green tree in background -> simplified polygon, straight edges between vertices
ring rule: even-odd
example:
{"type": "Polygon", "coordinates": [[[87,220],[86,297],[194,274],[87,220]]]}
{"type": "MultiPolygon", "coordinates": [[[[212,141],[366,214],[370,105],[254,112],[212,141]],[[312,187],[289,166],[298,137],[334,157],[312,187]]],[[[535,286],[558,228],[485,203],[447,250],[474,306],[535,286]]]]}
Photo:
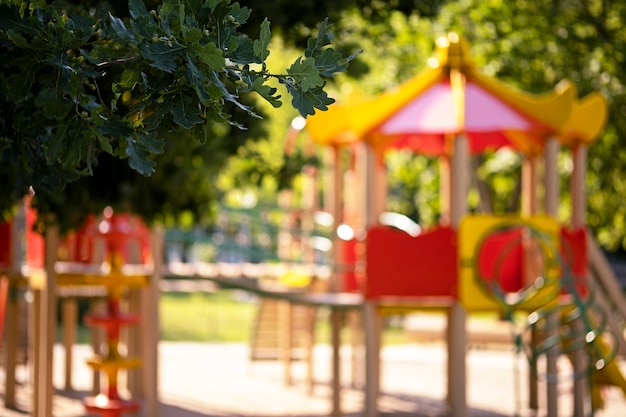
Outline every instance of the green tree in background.
{"type": "MultiPolygon", "coordinates": [[[[622,203],[626,190],[625,166],[626,98],[626,3],[614,1],[576,0],[468,0],[423,2],[427,10],[401,6],[412,2],[354,1],[338,2],[341,7],[332,16],[338,38],[337,49],[356,43],[365,51],[351,63],[349,71],[339,77],[337,100],[345,100],[352,94],[372,96],[393,87],[417,74],[433,51],[435,38],[453,30],[468,39],[476,65],[487,75],[531,93],[543,93],[554,88],[560,80],[569,79],[574,83],[581,97],[593,91],[602,93],[610,106],[607,127],[589,150],[587,183],[588,203],[588,224],[604,249],[613,250],[626,249],[626,207],[622,203]]],[[[390,177],[390,205],[421,221],[429,222],[436,218],[438,207],[436,182],[428,172],[436,172],[436,165],[421,156],[391,156],[389,169],[390,177]],[[409,212],[414,205],[416,212],[409,212]]],[[[499,212],[517,210],[519,197],[520,159],[504,152],[477,161],[477,176],[491,191],[492,208],[499,212]]],[[[571,167],[565,152],[560,161],[563,183],[560,216],[564,220],[569,214],[568,177],[571,167]]],[[[299,28],[305,25],[304,21],[290,21],[291,28],[299,28]]],[[[478,209],[477,196],[473,193],[469,198],[478,209]]]]}
{"type": "MultiPolygon", "coordinates": [[[[626,155],[622,150],[626,144],[626,119],[624,115],[626,111],[626,3],[611,1],[555,0],[503,2],[493,1],[461,1],[449,4],[440,14],[439,20],[443,26],[463,33],[470,41],[478,65],[497,78],[530,92],[542,92],[551,89],[562,79],[569,79],[575,84],[581,97],[593,91],[598,91],[607,99],[609,107],[608,125],[601,136],[589,149],[587,182],[588,204],[587,222],[602,245],[609,250],[626,249],[626,209],[622,203],[626,190],[624,171],[626,155]]],[[[572,167],[565,161],[561,167],[566,179],[572,167]]],[[[569,204],[562,204],[562,216],[568,216],[569,204]]],[[[564,182],[562,189],[567,203],[568,185],[564,182]]]]}
{"type": "MultiPolygon", "coordinates": [[[[0,209],[4,215],[31,185],[37,193],[56,192],[81,177],[93,175],[103,154],[125,160],[130,168],[143,176],[155,172],[155,156],[163,153],[167,139],[183,143],[194,139],[203,144],[217,138],[215,124],[226,124],[242,130],[247,119],[260,117],[246,96],[251,92],[278,108],[282,103],[272,79],[281,84],[291,96],[291,104],[304,116],[326,109],[334,100],[324,91],[325,79],[345,70],[352,57],[346,58],[328,46],[332,39],[327,21],[323,22],[306,45],[304,56],[298,57],[282,71],[273,72],[265,63],[269,55],[270,23],[264,19],[257,28],[257,39],[239,32],[250,16],[252,10],[226,0],[163,1],[150,11],[140,0],[129,0],[126,17],[118,17],[103,3],[77,13],[70,3],[18,1],[0,1],[0,50],[3,58],[0,64],[0,116],[1,120],[0,143],[0,181],[3,185],[0,209]]],[[[60,200],[57,216],[64,216],[63,206],[86,203],[67,200],[68,196],[81,194],[80,190],[75,193],[53,194],[51,200],[60,200]]],[[[222,151],[231,152],[237,146],[222,142],[215,153],[215,162],[222,151]]],[[[44,203],[39,208],[54,211],[55,204],[44,203]]]]}

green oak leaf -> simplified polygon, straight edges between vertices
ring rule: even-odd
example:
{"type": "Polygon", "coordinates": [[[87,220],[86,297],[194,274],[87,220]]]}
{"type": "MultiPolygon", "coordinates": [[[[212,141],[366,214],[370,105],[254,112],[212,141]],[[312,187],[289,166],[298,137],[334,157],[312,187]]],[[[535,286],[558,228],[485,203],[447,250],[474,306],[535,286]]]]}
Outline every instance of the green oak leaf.
{"type": "Polygon", "coordinates": [[[347,60],[343,60],[341,53],[335,52],[332,48],[328,48],[323,51],[321,55],[315,57],[315,65],[319,71],[322,76],[331,77],[338,72],[342,72],[346,70],[348,66],[347,60]]]}
{"type": "Polygon", "coordinates": [[[127,146],[125,152],[129,159],[129,165],[138,172],[144,176],[148,176],[155,172],[156,163],[149,158],[150,154],[143,149],[131,138],[127,138],[127,146]]]}
{"type": "Polygon", "coordinates": [[[270,24],[266,17],[261,25],[260,35],[260,39],[255,40],[253,45],[254,51],[255,56],[262,60],[262,61],[266,60],[269,55],[269,51],[268,48],[270,40],[270,24]]]}
{"type": "Polygon", "coordinates": [[[165,141],[158,136],[156,132],[147,133],[142,135],[138,135],[137,139],[141,144],[144,149],[153,154],[162,154],[164,150],[165,146],[165,141]]]}
{"type": "Polygon", "coordinates": [[[143,16],[147,16],[148,15],[148,11],[143,1],[139,0],[129,0],[128,4],[129,6],[129,10],[130,14],[133,19],[136,19],[143,16]]]}
{"type": "Polygon", "coordinates": [[[109,18],[111,26],[117,35],[122,39],[131,42],[135,42],[136,39],[132,32],[127,29],[124,23],[121,19],[116,17],[109,13],[109,18]]]}
{"type": "Polygon", "coordinates": [[[223,96],[225,100],[226,100],[234,104],[238,107],[246,112],[253,117],[262,118],[254,112],[252,106],[247,106],[239,102],[238,98],[239,97],[229,91],[224,83],[220,78],[218,73],[215,71],[211,71],[209,74],[209,78],[213,83],[219,90],[223,96]]]}
{"type": "Polygon", "coordinates": [[[247,74],[242,77],[242,80],[249,86],[245,91],[255,91],[271,104],[274,108],[278,108],[282,106],[282,102],[280,101],[281,95],[276,95],[277,89],[269,86],[264,83],[263,77],[258,76],[251,74],[247,74]]]}
{"type": "Polygon", "coordinates": [[[229,15],[232,19],[228,18],[231,22],[239,26],[245,24],[251,14],[251,10],[247,7],[240,7],[239,3],[234,3],[231,8],[229,15]]]}
{"type": "Polygon", "coordinates": [[[323,89],[317,88],[306,91],[304,91],[290,84],[286,84],[288,90],[292,97],[292,105],[299,111],[302,116],[314,115],[316,109],[323,110],[328,110],[328,106],[336,101],[329,97],[323,89]]]}
{"type": "Polygon", "coordinates": [[[200,112],[197,106],[189,96],[178,95],[173,101],[173,105],[171,112],[175,123],[185,128],[190,129],[196,124],[203,123],[203,120],[200,116],[200,112]]]}
{"type": "Polygon", "coordinates": [[[292,76],[301,87],[304,92],[317,87],[321,87],[325,84],[319,74],[319,70],[315,67],[315,58],[306,58],[303,60],[299,57],[287,70],[287,73],[292,76]]]}
{"type": "Polygon", "coordinates": [[[228,56],[229,60],[235,63],[243,64],[247,64],[251,63],[260,64],[261,60],[255,55],[254,48],[254,44],[252,40],[244,37],[234,38],[232,39],[237,41],[237,45],[234,49],[231,44],[230,52],[228,56]]]}
{"type": "Polygon", "coordinates": [[[187,62],[187,70],[185,74],[187,78],[191,83],[195,90],[201,103],[207,105],[212,98],[211,94],[207,91],[204,84],[208,78],[199,70],[190,57],[188,57],[187,62]]]}
{"type": "Polygon", "coordinates": [[[58,120],[63,120],[69,113],[72,107],[72,102],[63,99],[63,94],[58,89],[50,87],[43,87],[35,100],[35,105],[43,108],[46,118],[58,120]]]}
{"type": "Polygon", "coordinates": [[[321,24],[318,33],[317,37],[313,38],[309,38],[307,42],[307,47],[305,51],[305,57],[311,57],[316,55],[321,52],[323,47],[331,43],[333,38],[333,36],[329,31],[332,25],[329,24],[328,17],[321,24]]]}
{"type": "Polygon", "coordinates": [[[110,140],[101,133],[99,129],[91,129],[92,134],[96,137],[101,148],[103,150],[109,154],[113,154],[113,149],[110,140]]]}
{"type": "Polygon", "coordinates": [[[172,74],[178,67],[177,59],[180,53],[184,51],[185,48],[179,45],[169,45],[164,42],[160,42],[150,43],[146,42],[141,44],[139,48],[144,57],[151,61],[150,65],[161,70],[172,74]]]}
{"type": "Polygon", "coordinates": [[[223,69],[226,66],[225,59],[222,54],[222,50],[217,47],[212,41],[204,45],[200,45],[199,43],[194,43],[193,48],[200,60],[211,68],[218,71],[223,69]]]}
{"type": "Polygon", "coordinates": [[[137,71],[130,68],[126,68],[122,73],[117,84],[118,86],[122,87],[121,91],[132,90],[137,83],[141,82],[141,74],[137,71]]]}

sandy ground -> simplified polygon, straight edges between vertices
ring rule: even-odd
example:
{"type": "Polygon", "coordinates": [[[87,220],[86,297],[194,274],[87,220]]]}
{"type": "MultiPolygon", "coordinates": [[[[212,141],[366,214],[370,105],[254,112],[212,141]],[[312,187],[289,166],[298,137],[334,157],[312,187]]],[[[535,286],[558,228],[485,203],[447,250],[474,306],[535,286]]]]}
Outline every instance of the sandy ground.
{"type": "MultiPolygon", "coordinates": [[[[246,344],[221,344],[161,342],[159,348],[159,363],[160,417],[203,417],[326,416],[331,414],[330,370],[330,348],[326,344],[315,347],[315,384],[311,394],[305,381],[306,369],[303,362],[294,362],[292,369],[293,384],[288,386],[283,383],[284,367],[275,361],[249,362],[246,344]]],[[[379,400],[380,416],[411,416],[426,417],[447,415],[446,401],[446,354],[444,345],[437,343],[414,343],[383,348],[382,356],[381,396],[379,400]]],[[[497,348],[471,349],[467,357],[469,417],[524,416],[536,415],[528,409],[527,362],[510,347],[501,346],[497,348]]],[[[87,416],[80,400],[90,392],[92,373],[84,362],[91,352],[88,346],[79,345],[74,348],[75,357],[72,392],[58,390],[54,400],[54,415],[60,417],[87,416]]],[[[342,350],[342,373],[345,381],[341,399],[342,410],[345,416],[355,417],[363,415],[363,396],[358,379],[361,367],[355,367],[356,381],[352,384],[352,363],[349,348],[342,350]]],[[[572,416],[572,374],[568,361],[564,358],[559,364],[559,416],[572,416]]],[[[0,417],[15,417],[28,415],[30,395],[28,370],[23,368],[18,372],[18,410],[9,410],[0,405],[0,417]]],[[[595,415],[601,417],[622,417],[626,415],[626,397],[619,389],[612,387],[605,392],[606,408],[595,415]]],[[[63,347],[55,346],[55,386],[63,387],[63,347]]],[[[0,370],[0,398],[4,404],[4,370],[0,370]]],[[[540,385],[540,394],[545,392],[545,376],[540,385]]],[[[539,415],[546,415],[543,400],[539,415]]]]}

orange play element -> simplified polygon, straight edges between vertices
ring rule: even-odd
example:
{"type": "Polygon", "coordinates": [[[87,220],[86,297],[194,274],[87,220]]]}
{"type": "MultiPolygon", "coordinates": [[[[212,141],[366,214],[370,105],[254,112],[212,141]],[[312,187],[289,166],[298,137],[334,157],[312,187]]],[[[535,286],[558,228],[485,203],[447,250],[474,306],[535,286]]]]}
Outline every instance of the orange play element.
{"type": "Polygon", "coordinates": [[[512,308],[532,311],[546,306],[557,301],[560,289],[559,242],[560,227],[554,218],[539,216],[529,217],[477,215],[464,217],[459,232],[459,252],[461,260],[461,267],[459,287],[459,296],[462,304],[470,311],[508,309],[512,308]]]}
{"type": "Polygon", "coordinates": [[[454,229],[446,227],[432,229],[414,237],[402,231],[385,226],[375,226],[368,231],[366,242],[366,271],[365,296],[369,299],[384,297],[426,297],[455,299],[457,292],[457,234],[454,229]]]}

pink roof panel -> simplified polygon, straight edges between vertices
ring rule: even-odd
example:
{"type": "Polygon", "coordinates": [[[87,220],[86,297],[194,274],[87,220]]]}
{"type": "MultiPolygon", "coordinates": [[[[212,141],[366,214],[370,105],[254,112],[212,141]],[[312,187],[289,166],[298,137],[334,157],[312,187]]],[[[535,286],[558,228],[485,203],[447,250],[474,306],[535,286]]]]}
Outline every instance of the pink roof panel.
{"type": "Polygon", "coordinates": [[[509,130],[518,130],[529,131],[535,127],[531,122],[503,102],[474,83],[468,82],[465,88],[465,122],[464,126],[459,125],[461,118],[455,105],[451,87],[449,81],[443,81],[436,84],[425,92],[408,103],[381,125],[378,130],[382,135],[438,134],[442,135],[463,132],[469,133],[488,132],[497,132],[509,130]]]}

